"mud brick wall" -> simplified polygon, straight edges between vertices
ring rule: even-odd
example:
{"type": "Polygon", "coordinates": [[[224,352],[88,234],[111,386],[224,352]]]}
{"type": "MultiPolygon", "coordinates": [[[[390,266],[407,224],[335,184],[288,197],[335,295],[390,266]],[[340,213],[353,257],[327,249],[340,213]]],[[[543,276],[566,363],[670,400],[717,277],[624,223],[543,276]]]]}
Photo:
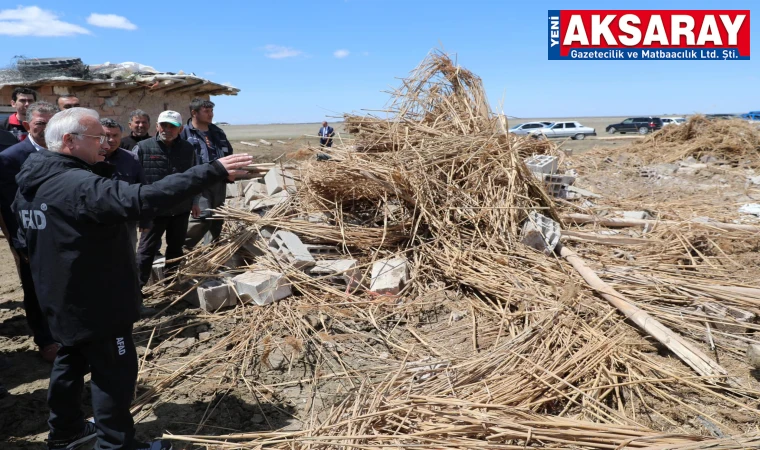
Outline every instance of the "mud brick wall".
{"type": "MultiPolygon", "coordinates": [[[[145,88],[110,90],[105,86],[65,86],[45,85],[33,87],[38,93],[38,99],[54,103],[59,95],[66,94],[74,94],[79,98],[82,106],[96,110],[103,118],[107,117],[116,120],[126,128],[129,118],[129,113],[136,109],[142,109],[150,115],[151,121],[151,130],[155,131],[155,121],[160,113],[165,110],[173,110],[179,112],[185,122],[189,116],[189,102],[198,95],[191,92],[152,92],[145,88]]],[[[0,105],[10,105],[13,86],[5,86],[0,91],[0,105]]],[[[209,95],[198,96],[204,99],[209,99],[209,95]]]]}

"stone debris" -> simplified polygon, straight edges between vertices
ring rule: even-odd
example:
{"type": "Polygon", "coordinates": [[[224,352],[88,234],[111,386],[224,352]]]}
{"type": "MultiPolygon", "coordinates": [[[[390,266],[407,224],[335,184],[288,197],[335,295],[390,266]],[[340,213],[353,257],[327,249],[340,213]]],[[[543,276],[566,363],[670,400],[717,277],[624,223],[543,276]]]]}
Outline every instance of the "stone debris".
{"type": "Polygon", "coordinates": [[[381,294],[386,294],[395,295],[399,293],[409,280],[409,271],[407,258],[402,257],[395,257],[390,259],[382,260],[375,262],[372,267],[371,276],[370,291],[381,294]]]}
{"type": "Polygon", "coordinates": [[[276,232],[269,241],[269,247],[275,256],[283,263],[289,264],[298,269],[304,270],[314,266],[316,262],[307,248],[301,241],[295,233],[281,230],[276,232]]]}
{"type": "Polygon", "coordinates": [[[165,277],[165,257],[162,257],[154,259],[152,267],[151,274],[149,280],[149,284],[158,283],[156,282],[162,281],[165,277]]]}
{"type": "Polygon", "coordinates": [[[232,278],[232,281],[239,297],[245,303],[252,301],[258,305],[263,306],[292,295],[291,286],[283,274],[265,269],[249,271],[232,278]]]}
{"type": "Polygon", "coordinates": [[[534,211],[531,211],[522,226],[521,238],[521,242],[526,245],[548,255],[552,254],[560,239],[560,227],[557,222],[534,211]]]}
{"type": "Polygon", "coordinates": [[[744,205],[740,207],[738,211],[741,213],[753,215],[758,216],[760,216],[760,204],[754,203],[750,203],[748,204],[744,204],[744,205]]]}

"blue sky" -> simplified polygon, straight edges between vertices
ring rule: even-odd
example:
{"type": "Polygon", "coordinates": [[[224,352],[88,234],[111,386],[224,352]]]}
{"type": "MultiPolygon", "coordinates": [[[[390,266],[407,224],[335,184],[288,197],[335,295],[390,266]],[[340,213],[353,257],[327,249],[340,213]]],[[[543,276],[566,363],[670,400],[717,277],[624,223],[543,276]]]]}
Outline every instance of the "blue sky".
{"type": "MultiPolygon", "coordinates": [[[[79,56],[87,64],[136,61],[166,72],[186,71],[220,82],[228,82],[242,90],[237,97],[215,97],[216,119],[236,123],[283,123],[316,122],[349,112],[382,108],[388,99],[387,90],[398,85],[398,78],[406,76],[434,47],[457,55],[458,62],[483,78],[494,111],[503,101],[505,114],[521,117],[561,117],[708,112],[741,112],[760,109],[759,53],[749,61],[548,61],[547,56],[547,9],[601,9],[626,6],[598,1],[548,2],[385,0],[251,1],[111,2],[42,0],[28,3],[1,0],[0,5],[0,66],[19,54],[29,57],[79,56]],[[14,19],[14,9],[31,7],[37,21],[46,23],[44,34],[34,24],[14,19]],[[35,36],[56,33],[60,36],[35,36]]],[[[636,9],[725,9],[749,9],[754,14],[751,1],[673,1],[636,1],[636,9]]],[[[752,49],[760,52],[757,42],[759,17],[751,22],[752,49]]]]}

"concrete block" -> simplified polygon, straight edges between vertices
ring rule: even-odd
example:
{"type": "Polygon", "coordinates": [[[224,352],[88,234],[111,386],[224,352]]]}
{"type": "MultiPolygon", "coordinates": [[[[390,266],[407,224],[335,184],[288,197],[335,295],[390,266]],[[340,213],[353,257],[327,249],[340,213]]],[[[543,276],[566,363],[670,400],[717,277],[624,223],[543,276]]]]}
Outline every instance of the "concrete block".
{"type": "Polygon", "coordinates": [[[301,241],[298,236],[291,232],[281,230],[276,232],[269,241],[269,247],[277,258],[284,263],[290,264],[299,269],[307,269],[315,265],[316,261],[306,247],[301,241]]]}
{"type": "Polygon", "coordinates": [[[246,185],[243,191],[243,196],[246,203],[250,203],[251,201],[266,198],[268,195],[266,191],[266,187],[264,184],[256,182],[251,182],[246,185]]]}
{"type": "Polygon", "coordinates": [[[235,288],[242,301],[246,303],[252,301],[261,306],[269,304],[292,295],[291,286],[283,274],[263,269],[243,273],[233,278],[235,288]]]}
{"type": "Polygon", "coordinates": [[[236,183],[228,183],[230,184],[226,184],[226,197],[229,198],[235,198],[239,197],[240,194],[239,189],[239,185],[236,183]]]}
{"type": "Polygon", "coordinates": [[[558,166],[558,158],[554,156],[544,155],[536,155],[526,159],[525,162],[528,167],[532,172],[536,172],[548,174],[552,174],[556,173],[558,166]]]}
{"type": "Polygon", "coordinates": [[[553,252],[560,239],[560,227],[558,223],[549,218],[535,212],[531,211],[522,226],[521,237],[521,242],[526,245],[549,255],[553,252]]]}
{"type": "Polygon", "coordinates": [[[159,282],[165,278],[164,270],[165,272],[165,257],[154,259],[153,263],[151,273],[148,284],[153,284],[159,282]]]}
{"type": "Polygon", "coordinates": [[[538,173],[534,172],[534,174],[544,181],[544,183],[560,184],[569,185],[573,185],[576,179],[576,176],[565,174],[564,175],[554,174],[538,173]]]}
{"type": "Polygon", "coordinates": [[[760,370],[760,344],[749,344],[746,355],[748,364],[757,370],[760,370]]]}
{"type": "Polygon", "coordinates": [[[249,210],[254,211],[259,210],[265,208],[270,208],[278,205],[285,202],[289,199],[289,193],[286,191],[281,191],[271,196],[264,196],[258,199],[251,200],[248,204],[249,210]]]}
{"type": "Polygon", "coordinates": [[[266,186],[268,195],[273,195],[281,191],[285,190],[291,193],[296,193],[296,187],[292,172],[288,171],[284,171],[278,167],[274,167],[265,175],[264,179],[266,186]]]}
{"type": "Polygon", "coordinates": [[[409,280],[409,271],[407,258],[401,257],[396,257],[390,259],[378,261],[373,264],[371,274],[370,291],[382,294],[388,294],[397,295],[409,280]]]}
{"type": "Polygon", "coordinates": [[[355,287],[359,284],[362,275],[361,270],[357,269],[358,262],[353,259],[344,259],[340,260],[325,260],[317,261],[315,265],[309,269],[309,273],[315,276],[322,277],[327,276],[330,281],[335,282],[344,283],[351,287],[355,287]]]}
{"type": "Polygon", "coordinates": [[[337,246],[326,245],[308,244],[304,244],[307,249],[312,256],[321,255],[337,255],[341,254],[337,247],[337,246]]]}
{"type": "Polygon", "coordinates": [[[210,312],[214,312],[221,308],[235,305],[236,301],[229,284],[216,280],[209,280],[199,285],[197,291],[199,303],[199,307],[205,311],[210,312]]]}

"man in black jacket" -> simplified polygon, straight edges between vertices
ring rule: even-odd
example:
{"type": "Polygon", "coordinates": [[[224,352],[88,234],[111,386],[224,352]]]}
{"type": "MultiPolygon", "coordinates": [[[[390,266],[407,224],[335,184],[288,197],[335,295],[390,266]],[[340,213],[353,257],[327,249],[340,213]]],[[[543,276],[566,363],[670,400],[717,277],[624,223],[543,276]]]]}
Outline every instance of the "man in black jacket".
{"type": "MultiPolygon", "coordinates": [[[[139,161],[143,168],[147,184],[152,184],[171,174],[183,172],[196,165],[195,151],[192,145],[179,137],[182,128],[181,115],[174,111],[164,111],[159,116],[157,123],[157,136],[141,141],[137,144],[136,153],[139,161]]],[[[166,233],[166,261],[183,256],[183,245],[186,235],[189,216],[192,210],[194,218],[199,215],[198,197],[185,199],[160,211],[146,231],[141,233],[137,254],[137,262],[140,273],[140,286],[145,286],[149,280],[154,257],[160,249],[164,233],[166,233]]],[[[175,264],[166,264],[167,269],[175,264]]]]}
{"type": "Polygon", "coordinates": [[[49,123],[45,135],[49,150],[38,151],[28,158],[17,178],[19,189],[13,208],[21,226],[36,288],[53,335],[62,345],[53,366],[48,395],[50,409],[48,449],[73,449],[97,435],[96,449],[167,450],[172,446],[167,442],[137,443],[134,439],[134,425],[129,408],[134,394],[138,365],[135,347],[131,335],[133,323],[139,319],[138,309],[140,292],[135,261],[131,251],[126,223],[155,213],[200,193],[205,186],[242,174],[238,169],[251,162],[247,155],[232,156],[166,177],[148,186],[112,180],[99,171],[110,166],[101,163],[106,155],[105,139],[96,111],[81,108],[72,108],[55,115],[49,123]],[[85,421],[80,406],[85,374],[90,370],[94,424],[85,421]]]}
{"type": "MultiPolygon", "coordinates": [[[[221,128],[213,124],[214,110],[215,103],[195,97],[190,104],[190,118],[179,136],[194,146],[196,154],[196,160],[200,163],[207,163],[232,154],[233,149],[224,132],[221,128]]],[[[213,241],[219,238],[224,222],[220,220],[209,220],[213,215],[211,210],[224,204],[226,197],[226,182],[221,182],[204,190],[199,200],[200,216],[190,218],[185,241],[185,248],[192,248],[209,232],[213,241]]]]}
{"type": "Polygon", "coordinates": [[[128,124],[130,131],[128,135],[122,138],[120,147],[127,150],[132,151],[139,142],[150,138],[150,118],[147,112],[140,109],[136,109],[130,113],[130,120],[128,124]]]}
{"type": "Polygon", "coordinates": [[[18,239],[19,224],[11,210],[11,206],[15,198],[18,188],[15,177],[21,169],[22,165],[30,155],[46,148],[45,131],[48,122],[58,110],[52,104],[42,101],[31,104],[28,108],[23,123],[29,133],[26,139],[9,148],[0,154],[0,211],[4,224],[5,237],[8,241],[15,260],[24,295],[23,302],[26,318],[36,344],[40,350],[41,357],[52,364],[54,360],[59,346],[55,343],[43,314],[37,297],[29,263],[23,256],[19,254],[19,249],[23,246],[18,239]]]}

